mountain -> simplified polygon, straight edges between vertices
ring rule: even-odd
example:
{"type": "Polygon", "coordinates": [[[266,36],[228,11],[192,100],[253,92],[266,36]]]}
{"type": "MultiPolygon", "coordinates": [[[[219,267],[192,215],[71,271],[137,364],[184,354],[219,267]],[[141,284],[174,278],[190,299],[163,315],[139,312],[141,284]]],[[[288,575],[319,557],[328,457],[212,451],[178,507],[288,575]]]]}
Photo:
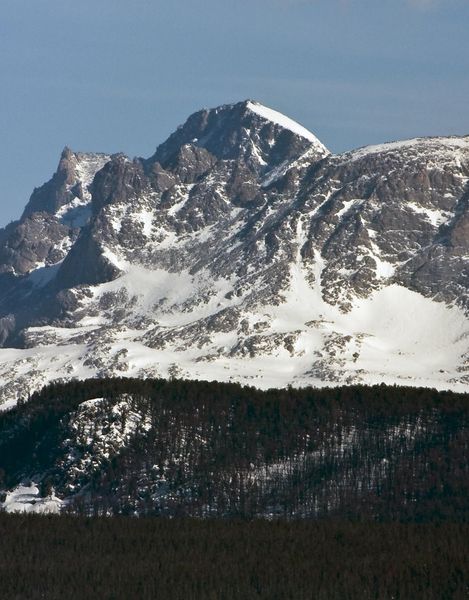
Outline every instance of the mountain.
{"type": "Polygon", "coordinates": [[[21,219],[0,231],[0,400],[8,406],[52,380],[101,376],[174,377],[235,381],[263,387],[388,382],[466,391],[469,380],[469,271],[469,137],[424,138],[373,146],[334,156],[311,132],[284,116],[251,100],[195,113],[146,159],[73,152],[65,148],[53,179],[34,191],[21,219]]]}

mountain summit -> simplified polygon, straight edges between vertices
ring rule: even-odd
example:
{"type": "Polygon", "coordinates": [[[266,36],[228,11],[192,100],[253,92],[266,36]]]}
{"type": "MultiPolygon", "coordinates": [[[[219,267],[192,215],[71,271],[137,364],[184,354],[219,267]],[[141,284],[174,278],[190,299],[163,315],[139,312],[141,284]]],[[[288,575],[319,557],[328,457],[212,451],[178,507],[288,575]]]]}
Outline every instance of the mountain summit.
{"type": "Polygon", "coordinates": [[[373,146],[334,156],[309,130],[271,109],[250,100],[195,113],[146,159],[63,150],[57,173],[45,184],[34,191],[20,220],[0,231],[0,363],[1,401],[12,402],[51,380],[115,375],[166,376],[239,381],[260,386],[388,382],[466,390],[469,382],[469,271],[469,137],[422,138],[373,146]]]}
{"type": "Polygon", "coordinates": [[[202,110],[192,115],[168,140],[158,147],[151,161],[158,161],[164,166],[186,145],[205,149],[218,159],[242,161],[258,172],[262,172],[283,162],[297,158],[306,150],[314,147],[317,158],[322,158],[330,153],[325,147],[311,132],[287,117],[254,101],[247,100],[236,104],[226,105],[210,110],[202,110]]]}

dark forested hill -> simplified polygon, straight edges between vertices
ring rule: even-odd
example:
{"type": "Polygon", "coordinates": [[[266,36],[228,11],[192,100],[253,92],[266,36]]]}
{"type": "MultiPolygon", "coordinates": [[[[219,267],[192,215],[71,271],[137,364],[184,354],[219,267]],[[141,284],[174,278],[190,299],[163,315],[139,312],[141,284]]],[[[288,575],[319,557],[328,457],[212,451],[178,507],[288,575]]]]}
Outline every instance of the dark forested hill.
{"type": "Polygon", "coordinates": [[[320,389],[288,389],[263,391],[234,384],[165,380],[108,379],[50,385],[9,412],[0,413],[0,473],[3,482],[2,505],[5,510],[68,511],[90,515],[113,514],[136,515],[317,518],[326,516],[409,521],[452,520],[467,521],[469,514],[469,399],[466,395],[422,389],[379,386],[320,389]]]}

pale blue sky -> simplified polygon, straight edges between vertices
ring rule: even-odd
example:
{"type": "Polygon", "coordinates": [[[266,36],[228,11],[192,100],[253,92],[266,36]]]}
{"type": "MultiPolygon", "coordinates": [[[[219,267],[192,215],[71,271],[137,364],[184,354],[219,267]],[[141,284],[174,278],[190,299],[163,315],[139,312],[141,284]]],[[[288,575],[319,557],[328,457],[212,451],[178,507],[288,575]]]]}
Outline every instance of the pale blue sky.
{"type": "Polygon", "coordinates": [[[20,215],[33,187],[42,184],[55,170],[61,149],[66,145],[77,150],[116,152],[146,156],[195,110],[252,97],[293,117],[314,132],[333,152],[372,143],[420,135],[469,134],[469,0],[131,0],[0,0],[0,226],[20,215]]]}

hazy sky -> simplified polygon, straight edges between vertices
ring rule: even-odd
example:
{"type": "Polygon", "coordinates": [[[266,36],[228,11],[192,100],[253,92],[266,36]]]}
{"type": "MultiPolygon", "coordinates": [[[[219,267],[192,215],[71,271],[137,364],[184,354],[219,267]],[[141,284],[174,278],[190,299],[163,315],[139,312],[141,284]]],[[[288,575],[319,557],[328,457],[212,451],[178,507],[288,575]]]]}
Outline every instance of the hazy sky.
{"type": "Polygon", "coordinates": [[[164,0],[0,0],[0,226],[19,216],[34,186],[38,186],[54,173],[62,147],[146,156],[195,110],[249,98],[256,99],[293,117],[314,132],[331,150],[336,152],[371,143],[420,135],[469,134],[469,0],[164,0]]]}

